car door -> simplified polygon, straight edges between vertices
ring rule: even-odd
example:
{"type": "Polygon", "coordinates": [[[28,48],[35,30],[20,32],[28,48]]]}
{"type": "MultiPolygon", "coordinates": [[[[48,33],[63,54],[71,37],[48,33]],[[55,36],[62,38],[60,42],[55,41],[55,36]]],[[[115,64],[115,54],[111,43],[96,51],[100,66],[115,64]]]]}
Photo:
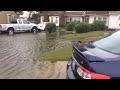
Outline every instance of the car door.
{"type": "Polygon", "coordinates": [[[19,29],[19,23],[18,25],[17,20],[13,20],[15,21],[11,21],[12,26],[13,24],[14,30],[18,31],[19,29]]]}
{"type": "Polygon", "coordinates": [[[17,20],[19,28],[20,31],[24,30],[23,23],[22,25],[22,20],[20,19],[17,20]]]}
{"type": "Polygon", "coordinates": [[[31,30],[31,25],[27,20],[23,20],[23,26],[24,30],[31,30]]]}

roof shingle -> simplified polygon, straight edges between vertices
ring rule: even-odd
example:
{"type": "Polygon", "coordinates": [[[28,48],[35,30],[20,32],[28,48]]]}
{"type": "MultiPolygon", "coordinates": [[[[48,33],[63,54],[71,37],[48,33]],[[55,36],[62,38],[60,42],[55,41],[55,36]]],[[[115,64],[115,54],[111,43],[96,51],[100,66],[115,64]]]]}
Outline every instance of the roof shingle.
{"type": "Polygon", "coordinates": [[[87,10],[86,15],[109,15],[109,11],[88,11],[87,10]]]}

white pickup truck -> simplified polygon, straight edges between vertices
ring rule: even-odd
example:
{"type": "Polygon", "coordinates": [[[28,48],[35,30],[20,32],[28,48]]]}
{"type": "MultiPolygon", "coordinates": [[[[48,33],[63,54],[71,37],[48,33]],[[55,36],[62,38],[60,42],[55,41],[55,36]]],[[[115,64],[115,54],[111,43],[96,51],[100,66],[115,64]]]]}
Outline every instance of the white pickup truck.
{"type": "Polygon", "coordinates": [[[0,32],[8,32],[9,35],[10,33],[10,35],[14,33],[15,32],[19,32],[23,31],[26,32],[24,31],[37,32],[38,31],[37,24],[31,23],[28,21],[24,19],[18,19],[13,21],[9,24],[0,24],[0,32]]]}

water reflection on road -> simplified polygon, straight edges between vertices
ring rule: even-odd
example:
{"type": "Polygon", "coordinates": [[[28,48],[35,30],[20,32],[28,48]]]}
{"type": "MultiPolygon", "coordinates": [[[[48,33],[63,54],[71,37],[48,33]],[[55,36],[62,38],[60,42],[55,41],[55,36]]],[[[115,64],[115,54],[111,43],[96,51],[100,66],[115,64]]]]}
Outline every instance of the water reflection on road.
{"type": "MultiPolygon", "coordinates": [[[[25,79],[30,78],[32,79],[37,78],[51,78],[45,75],[48,75],[49,73],[42,70],[44,68],[44,70],[45,70],[45,67],[42,66],[46,66],[46,69],[50,70],[57,66],[53,64],[49,64],[52,62],[47,62],[39,61],[37,58],[37,54],[40,52],[42,52],[57,48],[61,47],[65,45],[65,43],[70,43],[69,41],[61,40],[60,41],[59,36],[52,35],[56,37],[48,37],[50,36],[45,34],[47,33],[43,32],[41,32],[37,34],[25,33],[18,33],[12,36],[8,36],[7,34],[0,34],[0,78],[19,78],[25,79]],[[48,67],[49,65],[49,69],[48,67]]],[[[65,68],[66,62],[59,62],[63,64],[60,65],[64,65],[65,68]]],[[[61,77],[59,77],[58,78],[66,78],[63,76],[61,77]]],[[[58,77],[55,77],[53,77],[54,75],[50,77],[55,78],[57,78],[58,77]]],[[[60,66],[59,68],[63,67],[64,66],[60,66]]]]}

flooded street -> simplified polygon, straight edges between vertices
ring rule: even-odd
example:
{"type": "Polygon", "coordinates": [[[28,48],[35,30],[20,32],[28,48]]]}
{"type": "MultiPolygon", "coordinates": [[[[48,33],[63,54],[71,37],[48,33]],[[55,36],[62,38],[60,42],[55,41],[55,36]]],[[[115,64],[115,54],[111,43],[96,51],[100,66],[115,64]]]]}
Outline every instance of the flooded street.
{"type": "Polygon", "coordinates": [[[37,54],[40,52],[48,51],[52,49],[59,48],[63,46],[67,43],[71,43],[69,41],[59,40],[59,38],[54,39],[50,39],[46,37],[46,33],[45,32],[41,32],[37,34],[27,33],[18,33],[12,36],[10,36],[6,34],[0,34],[0,79],[64,79],[66,76],[66,66],[67,62],[65,61],[59,61],[54,63],[48,62],[50,61],[45,62],[37,59],[37,54]]]}

